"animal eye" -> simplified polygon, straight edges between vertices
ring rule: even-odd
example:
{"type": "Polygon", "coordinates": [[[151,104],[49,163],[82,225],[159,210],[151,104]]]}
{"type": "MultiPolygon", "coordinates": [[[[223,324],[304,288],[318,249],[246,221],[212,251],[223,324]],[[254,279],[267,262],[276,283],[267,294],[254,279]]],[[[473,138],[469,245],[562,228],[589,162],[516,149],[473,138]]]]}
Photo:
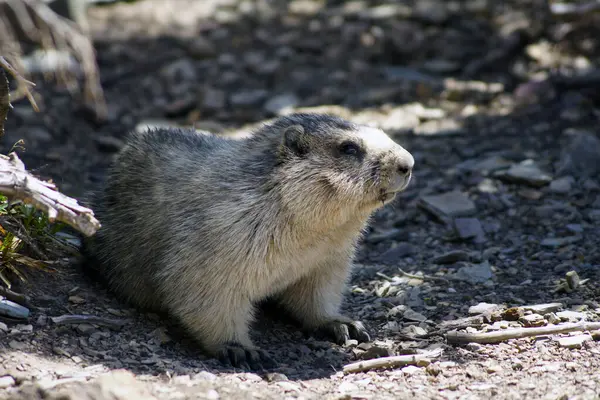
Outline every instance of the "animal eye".
{"type": "Polygon", "coordinates": [[[340,149],[341,153],[348,155],[357,155],[360,151],[359,147],[356,143],[350,142],[345,142],[340,145],[340,149]]]}

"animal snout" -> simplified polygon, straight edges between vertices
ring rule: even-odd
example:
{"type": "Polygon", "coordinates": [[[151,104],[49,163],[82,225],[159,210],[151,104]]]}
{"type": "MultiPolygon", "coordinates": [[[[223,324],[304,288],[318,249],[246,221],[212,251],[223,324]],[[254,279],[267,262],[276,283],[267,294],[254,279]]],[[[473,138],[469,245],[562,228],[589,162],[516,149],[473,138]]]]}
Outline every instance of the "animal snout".
{"type": "Polygon", "coordinates": [[[403,149],[403,151],[397,159],[395,175],[392,179],[391,186],[392,191],[397,192],[403,190],[408,184],[411,178],[414,165],[414,159],[412,155],[407,151],[403,149]]]}

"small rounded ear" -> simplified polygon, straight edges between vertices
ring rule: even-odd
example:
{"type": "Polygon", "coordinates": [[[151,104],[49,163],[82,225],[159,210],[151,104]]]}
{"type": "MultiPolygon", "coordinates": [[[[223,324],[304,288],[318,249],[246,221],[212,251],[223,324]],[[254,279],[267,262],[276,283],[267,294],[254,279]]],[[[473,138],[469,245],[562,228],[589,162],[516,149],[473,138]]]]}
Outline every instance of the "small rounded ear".
{"type": "Polygon", "coordinates": [[[309,149],[308,137],[305,133],[304,128],[300,125],[293,125],[285,129],[283,136],[283,144],[286,149],[294,154],[299,156],[303,155],[307,153],[309,149]]]}

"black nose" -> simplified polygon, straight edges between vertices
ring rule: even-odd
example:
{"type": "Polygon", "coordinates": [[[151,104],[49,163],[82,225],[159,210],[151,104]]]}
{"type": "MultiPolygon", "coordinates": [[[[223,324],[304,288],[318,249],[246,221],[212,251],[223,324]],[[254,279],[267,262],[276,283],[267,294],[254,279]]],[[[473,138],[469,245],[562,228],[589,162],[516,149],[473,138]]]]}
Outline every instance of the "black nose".
{"type": "Polygon", "coordinates": [[[401,165],[397,167],[397,173],[402,176],[410,174],[412,170],[412,168],[407,165],[401,165]]]}

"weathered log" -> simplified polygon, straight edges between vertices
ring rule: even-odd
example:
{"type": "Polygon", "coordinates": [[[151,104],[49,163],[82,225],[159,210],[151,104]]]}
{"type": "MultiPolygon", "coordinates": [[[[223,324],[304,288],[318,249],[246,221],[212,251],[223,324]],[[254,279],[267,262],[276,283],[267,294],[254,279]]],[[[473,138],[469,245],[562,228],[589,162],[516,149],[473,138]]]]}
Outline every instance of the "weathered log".
{"type": "Polygon", "coordinates": [[[576,331],[590,331],[600,329],[600,322],[582,322],[578,323],[572,323],[553,325],[543,327],[506,329],[500,331],[473,333],[459,332],[455,331],[446,333],[446,337],[449,344],[456,344],[479,343],[488,344],[497,343],[511,339],[566,333],[576,331]]]}
{"type": "Polygon", "coordinates": [[[56,220],[66,223],[87,236],[93,235],[100,227],[100,222],[95,218],[92,210],[78,204],[76,200],[58,192],[55,185],[49,182],[45,182],[35,177],[25,170],[25,166],[15,153],[11,153],[7,156],[0,155],[0,192],[12,200],[20,200],[41,210],[47,214],[51,223],[56,220]]]}

